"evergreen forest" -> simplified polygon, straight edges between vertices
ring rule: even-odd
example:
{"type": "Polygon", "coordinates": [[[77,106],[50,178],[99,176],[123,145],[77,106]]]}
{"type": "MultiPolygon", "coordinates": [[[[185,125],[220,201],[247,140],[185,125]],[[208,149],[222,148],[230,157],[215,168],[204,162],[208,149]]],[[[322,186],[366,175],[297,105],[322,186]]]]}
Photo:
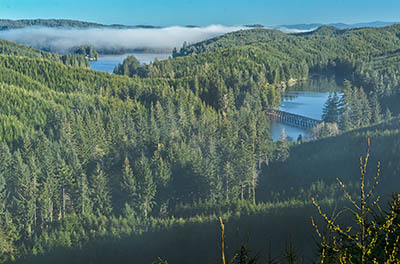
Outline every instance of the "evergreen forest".
{"type": "Polygon", "coordinates": [[[110,74],[88,69],[88,59],[97,58],[97,52],[90,46],[78,47],[72,54],[63,55],[37,50],[7,41],[0,40],[0,263],[167,263],[221,263],[220,218],[225,222],[226,255],[237,263],[315,263],[326,258],[329,263],[368,263],[365,258],[375,259],[376,263],[399,263],[400,255],[395,242],[399,240],[399,207],[400,145],[400,24],[386,27],[340,30],[336,28],[323,26],[312,32],[295,34],[259,28],[238,31],[192,45],[186,43],[167,60],[141,65],[135,57],[129,57],[110,74]],[[264,110],[279,107],[283,91],[315,74],[345,78],[343,96],[332,93],[324,106],[323,123],[313,131],[314,139],[292,142],[283,135],[279,141],[272,141],[270,121],[264,110]],[[351,235],[351,228],[345,232],[328,222],[327,229],[339,232],[332,240],[320,245],[315,226],[323,229],[324,221],[321,206],[329,216],[337,208],[349,206],[349,197],[359,197],[360,188],[372,188],[374,193],[381,196],[380,211],[374,211],[375,222],[369,226],[365,220],[370,212],[362,195],[359,219],[364,235],[360,241],[367,241],[366,229],[375,235],[366,244],[354,242],[359,233],[351,235]],[[379,185],[375,179],[378,171],[379,185]]]}

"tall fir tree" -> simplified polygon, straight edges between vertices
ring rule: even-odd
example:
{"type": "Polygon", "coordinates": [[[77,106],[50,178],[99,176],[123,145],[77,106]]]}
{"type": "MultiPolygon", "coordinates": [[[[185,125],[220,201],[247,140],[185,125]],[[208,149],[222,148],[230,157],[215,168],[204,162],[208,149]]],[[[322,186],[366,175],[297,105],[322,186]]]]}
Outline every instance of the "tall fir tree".
{"type": "Polygon", "coordinates": [[[378,97],[375,92],[375,94],[372,97],[371,101],[370,102],[370,107],[372,112],[371,115],[371,123],[376,124],[374,123],[379,123],[381,122],[383,118],[382,117],[381,108],[379,102],[378,97]]]}
{"type": "Polygon", "coordinates": [[[81,171],[78,183],[79,189],[78,204],[78,208],[79,212],[82,216],[86,215],[90,215],[93,211],[92,203],[90,198],[90,196],[91,198],[89,185],[86,173],[82,172],[81,171]]]}
{"type": "Polygon", "coordinates": [[[138,203],[138,184],[137,180],[136,180],[132,169],[130,165],[130,161],[126,155],[124,162],[123,168],[122,171],[121,184],[122,190],[126,195],[128,199],[127,200],[127,204],[132,208],[133,208],[137,207],[138,203]]]}
{"type": "Polygon", "coordinates": [[[108,185],[108,181],[106,175],[102,169],[99,163],[97,163],[95,170],[92,175],[90,183],[91,185],[91,190],[90,192],[91,196],[91,200],[93,204],[93,210],[99,214],[107,216],[111,215],[112,211],[111,202],[111,196],[110,189],[108,185]]]}
{"type": "Polygon", "coordinates": [[[285,161],[289,156],[289,144],[285,129],[283,129],[279,140],[277,143],[277,144],[275,152],[275,159],[278,161],[285,161]]]}
{"type": "Polygon", "coordinates": [[[154,200],[156,193],[156,185],[153,178],[153,173],[150,167],[149,161],[143,153],[138,163],[138,167],[141,173],[141,180],[139,190],[139,207],[142,213],[145,220],[147,220],[155,204],[154,200]]]}
{"type": "Polygon", "coordinates": [[[13,169],[15,170],[17,177],[15,181],[16,192],[14,198],[14,208],[17,216],[18,222],[19,227],[23,234],[27,235],[27,237],[31,237],[33,235],[36,212],[37,190],[37,183],[35,175],[30,173],[31,172],[27,164],[25,164],[23,160],[19,151],[15,152],[15,157],[13,169]]]}
{"type": "Polygon", "coordinates": [[[332,95],[330,93],[329,96],[323,108],[322,120],[327,123],[337,123],[339,122],[340,114],[340,108],[339,110],[340,103],[340,99],[336,92],[332,95]]]}

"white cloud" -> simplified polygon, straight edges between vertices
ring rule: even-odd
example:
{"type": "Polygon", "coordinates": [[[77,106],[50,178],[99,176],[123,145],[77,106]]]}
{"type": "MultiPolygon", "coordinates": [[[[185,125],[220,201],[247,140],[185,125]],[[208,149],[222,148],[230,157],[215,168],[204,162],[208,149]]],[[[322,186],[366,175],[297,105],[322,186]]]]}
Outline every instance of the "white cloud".
{"type": "Polygon", "coordinates": [[[276,29],[279,30],[285,33],[302,33],[315,31],[318,28],[306,29],[298,29],[292,28],[280,27],[276,29]]]}
{"type": "Polygon", "coordinates": [[[73,47],[81,45],[92,45],[96,48],[101,49],[109,48],[122,49],[151,48],[161,48],[163,49],[177,47],[181,47],[184,41],[190,43],[194,43],[208,39],[245,28],[243,27],[230,27],[218,25],[211,25],[206,27],[193,28],[181,27],[177,26],[155,29],[101,29],[97,28],[83,29],[33,27],[6,31],[0,31],[0,38],[9,40],[36,48],[48,48],[55,51],[64,52],[73,47]]]}

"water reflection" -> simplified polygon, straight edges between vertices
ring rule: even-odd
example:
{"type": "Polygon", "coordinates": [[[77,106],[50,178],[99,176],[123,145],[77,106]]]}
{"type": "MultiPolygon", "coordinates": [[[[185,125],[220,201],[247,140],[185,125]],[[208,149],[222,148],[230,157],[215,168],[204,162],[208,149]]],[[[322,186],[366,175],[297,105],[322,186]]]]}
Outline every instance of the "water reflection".
{"type": "Polygon", "coordinates": [[[112,73],[114,69],[117,65],[122,63],[124,59],[130,55],[132,55],[136,57],[138,61],[142,64],[148,64],[152,62],[157,58],[159,60],[163,60],[168,59],[171,55],[172,54],[156,53],[128,53],[130,54],[114,55],[101,55],[97,61],[91,61],[90,64],[90,68],[94,70],[102,71],[112,73]]]}
{"type": "MultiPolygon", "coordinates": [[[[331,77],[316,75],[306,81],[297,84],[289,88],[282,96],[282,101],[279,110],[304,116],[320,120],[321,119],[323,107],[328,98],[329,93],[336,92],[340,93],[343,88],[343,79],[337,78],[335,76],[331,77]]],[[[297,140],[298,136],[302,135],[303,139],[307,139],[310,135],[310,131],[308,130],[280,123],[276,121],[271,121],[271,130],[273,141],[279,140],[279,139],[284,129],[290,140],[297,140]]]]}

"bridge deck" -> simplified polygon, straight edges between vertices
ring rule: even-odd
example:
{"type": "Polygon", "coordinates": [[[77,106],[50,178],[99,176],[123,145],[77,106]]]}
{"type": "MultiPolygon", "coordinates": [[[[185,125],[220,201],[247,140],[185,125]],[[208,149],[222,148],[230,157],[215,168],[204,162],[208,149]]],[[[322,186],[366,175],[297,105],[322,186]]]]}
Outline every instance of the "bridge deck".
{"type": "Polygon", "coordinates": [[[322,122],[323,121],[319,120],[299,115],[282,111],[273,109],[266,109],[266,113],[271,119],[278,120],[283,123],[294,126],[307,129],[312,128],[316,126],[322,122]]]}

